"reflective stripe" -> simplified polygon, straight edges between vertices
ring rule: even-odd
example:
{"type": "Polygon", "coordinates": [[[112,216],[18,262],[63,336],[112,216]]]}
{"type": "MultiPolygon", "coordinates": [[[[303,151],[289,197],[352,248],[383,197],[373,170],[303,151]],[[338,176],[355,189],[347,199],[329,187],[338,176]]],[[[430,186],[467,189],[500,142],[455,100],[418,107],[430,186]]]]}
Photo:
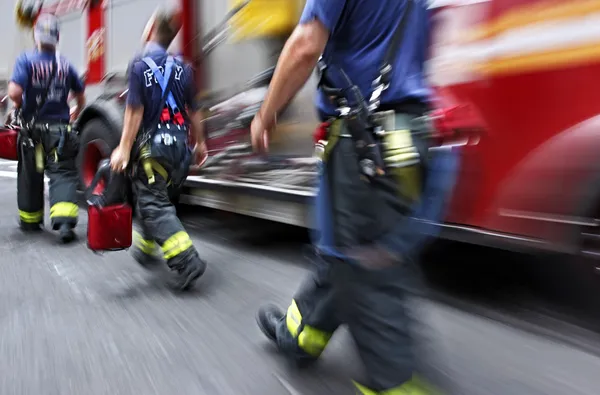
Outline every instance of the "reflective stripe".
{"type": "Polygon", "coordinates": [[[50,218],[61,217],[65,217],[78,218],[78,207],[76,204],[69,202],[60,202],[53,205],[50,210],[50,218]]]}
{"type": "Polygon", "coordinates": [[[42,144],[37,144],[35,147],[35,161],[36,169],[38,173],[43,173],[45,164],[44,161],[44,152],[42,144]]]}
{"type": "Polygon", "coordinates": [[[28,212],[20,210],[19,209],[19,214],[20,220],[24,222],[25,223],[38,223],[42,221],[43,219],[43,210],[42,210],[35,212],[28,212]]]}
{"type": "Polygon", "coordinates": [[[155,241],[151,240],[144,239],[140,233],[134,230],[133,233],[134,244],[139,250],[145,254],[150,255],[159,255],[157,250],[155,241]]]}
{"type": "Polygon", "coordinates": [[[187,250],[192,247],[193,244],[188,234],[184,231],[180,231],[175,234],[166,240],[162,247],[164,258],[168,260],[187,250]]]}
{"type": "Polygon", "coordinates": [[[170,182],[166,169],[159,163],[155,159],[151,158],[142,159],[142,164],[145,173],[148,179],[148,183],[152,185],[155,181],[154,172],[158,173],[167,183],[169,186],[170,182]]]}
{"type": "Polygon", "coordinates": [[[302,316],[294,299],[287,311],[286,322],[287,330],[293,335],[293,337],[298,339],[298,346],[307,353],[312,356],[317,357],[324,351],[332,335],[332,334],[307,325],[302,325],[302,316]]]}
{"type": "Polygon", "coordinates": [[[425,382],[417,376],[415,376],[409,381],[400,386],[380,392],[375,391],[353,381],[353,383],[359,392],[359,394],[368,395],[442,395],[437,389],[432,388],[432,386],[425,382]]]}

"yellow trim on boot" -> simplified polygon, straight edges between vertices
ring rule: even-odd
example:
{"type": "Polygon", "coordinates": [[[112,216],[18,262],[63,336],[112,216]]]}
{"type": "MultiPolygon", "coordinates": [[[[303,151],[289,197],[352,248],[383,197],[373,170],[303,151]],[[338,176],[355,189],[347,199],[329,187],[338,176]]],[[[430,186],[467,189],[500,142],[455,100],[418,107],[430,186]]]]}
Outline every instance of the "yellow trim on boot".
{"type": "Polygon", "coordinates": [[[50,212],[50,218],[60,217],[77,218],[78,216],[78,207],[76,204],[69,202],[58,202],[51,207],[50,212]]]}
{"type": "Polygon", "coordinates": [[[164,258],[168,260],[173,258],[183,252],[194,246],[187,232],[183,231],[180,231],[168,238],[162,246],[164,258]]]}
{"type": "Polygon", "coordinates": [[[302,325],[302,316],[297,305],[295,300],[293,300],[287,311],[286,322],[287,329],[298,342],[298,346],[305,352],[314,357],[319,357],[326,347],[332,336],[332,334],[305,324],[299,332],[302,325]]]}
{"type": "Polygon", "coordinates": [[[19,216],[21,221],[25,223],[38,223],[42,222],[43,218],[43,210],[38,211],[34,212],[28,212],[20,210],[19,211],[19,216]]]}
{"type": "Polygon", "coordinates": [[[397,387],[380,392],[371,389],[354,381],[353,383],[359,392],[357,393],[364,395],[442,395],[442,393],[431,385],[419,377],[415,375],[412,379],[397,387]]]}
{"type": "Polygon", "coordinates": [[[157,248],[157,245],[154,240],[144,239],[140,233],[134,230],[133,233],[133,242],[136,248],[137,248],[143,253],[147,255],[159,256],[160,254],[157,248]]]}

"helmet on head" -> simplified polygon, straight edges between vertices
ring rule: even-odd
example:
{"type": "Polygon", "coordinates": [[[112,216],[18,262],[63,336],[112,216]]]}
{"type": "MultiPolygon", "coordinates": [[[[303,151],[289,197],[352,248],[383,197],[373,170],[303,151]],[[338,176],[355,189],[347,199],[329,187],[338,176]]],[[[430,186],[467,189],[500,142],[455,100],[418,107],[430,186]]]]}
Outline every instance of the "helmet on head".
{"type": "Polygon", "coordinates": [[[15,7],[15,15],[17,23],[22,27],[30,29],[32,28],[41,10],[42,6],[42,2],[33,0],[18,0],[15,7]]]}
{"type": "Polygon", "coordinates": [[[46,45],[57,46],[59,39],[59,22],[57,17],[51,14],[41,14],[38,18],[34,26],[34,39],[37,45],[46,45]]]}

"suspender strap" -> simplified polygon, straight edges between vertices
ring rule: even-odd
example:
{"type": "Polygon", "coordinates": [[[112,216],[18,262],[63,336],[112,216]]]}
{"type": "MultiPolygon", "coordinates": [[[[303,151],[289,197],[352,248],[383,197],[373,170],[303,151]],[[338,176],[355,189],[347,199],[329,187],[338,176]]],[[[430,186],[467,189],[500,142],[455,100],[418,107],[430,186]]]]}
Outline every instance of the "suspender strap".
{"type": "Polygon", "coordinates": [[[163,93],[163,96],[166,92],[167,94],[166,102],[175,114],[179,110],[175,100],[170,90],[167,93],[168,84],[173,70],[174,60],[172,56],[168,56],[165,66],[164,77],[163,75],[154,61],[150,57],[146,57],[142,59],[148,66],[152,71],[160,86],[163,93]]]}
{"type": "Polygon", "coordinates": [[[392,66],[402,45],[408,19],[408,17],[411,13],[414,1],[418,0],[406,0],[406,6],[386,50],[381,68],[379,70],[379,75],[373,82],[373,91],[369,101],[371,111],[373,111],[379,107],[381,94],[388,88],[391,78],[392,66]]]}

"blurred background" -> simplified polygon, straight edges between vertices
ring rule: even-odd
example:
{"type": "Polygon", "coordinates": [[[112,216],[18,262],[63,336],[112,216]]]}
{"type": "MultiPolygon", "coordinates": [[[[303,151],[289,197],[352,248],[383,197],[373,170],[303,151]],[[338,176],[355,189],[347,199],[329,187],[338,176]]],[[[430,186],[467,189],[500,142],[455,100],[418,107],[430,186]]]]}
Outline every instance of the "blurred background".
{"type": "MultiPolygon", "coordinates": [[[[315,369],[297,372],[276,355],[254,325],[254,312],[260,303],[270,299],[285,306],[310,265],[305,257],[317,168],[312,135],[318,123],[313,106],[316,77],[282,113],[268,158],[252,156],[248,147],[249,124],[263,100],[282,46],[299,19],[304,0],[170,0],[183,11],[184,26],[170,51],[194,64],[200,96],[206,110],[206,134],[210,157],[204,168],[194,168],[176,200],[182,219],[211,268],[196,293],[186,297],[174,296],[136,267],[125,252],[101,256],[90,253],[83,241],[70,250],[57,247],[44,235],[34,241],[17,232],[14,221],[16,162],[0,159],[0,193],[6,203],[0,210],[0,248],[7,251],[0,260],[0,342],[0,394],[265,394],[350,394],[349,378],[362,371],[348,335],[342,330],[315,369]]],[[[427,375],[450,395],[531,395],[598,394],[600,361],[600,156],[600,0],[441,0],[428,2],[431,19],[431,47],[426,71],[435,94],[425,123],[437,145],[457,152],[462,163],[444,222],[435,225],[441,234],[420,260],[429,288],[415,297],[421,319],[430,329],[423,336],[419,358],[427,375]]],[[[82,137],[78,160],[82,190],[89,185],[99,163],[116,146],[121,132],[128,62],[142,48],[152,25],[152,14],[165,0],[49,0],[18,2],[18,6],[57,14],[61,22],[60,50],[85,78],[88,107],[75,123],[82,137]]],[[[22,50],[34,48],[27,18],[15,18],[15,1],[0,1],[0,118],[10,111],[5,89],[15,60],[22,50]]],[[[80,240],[86,239],[83,211],[80,240]]]]}

